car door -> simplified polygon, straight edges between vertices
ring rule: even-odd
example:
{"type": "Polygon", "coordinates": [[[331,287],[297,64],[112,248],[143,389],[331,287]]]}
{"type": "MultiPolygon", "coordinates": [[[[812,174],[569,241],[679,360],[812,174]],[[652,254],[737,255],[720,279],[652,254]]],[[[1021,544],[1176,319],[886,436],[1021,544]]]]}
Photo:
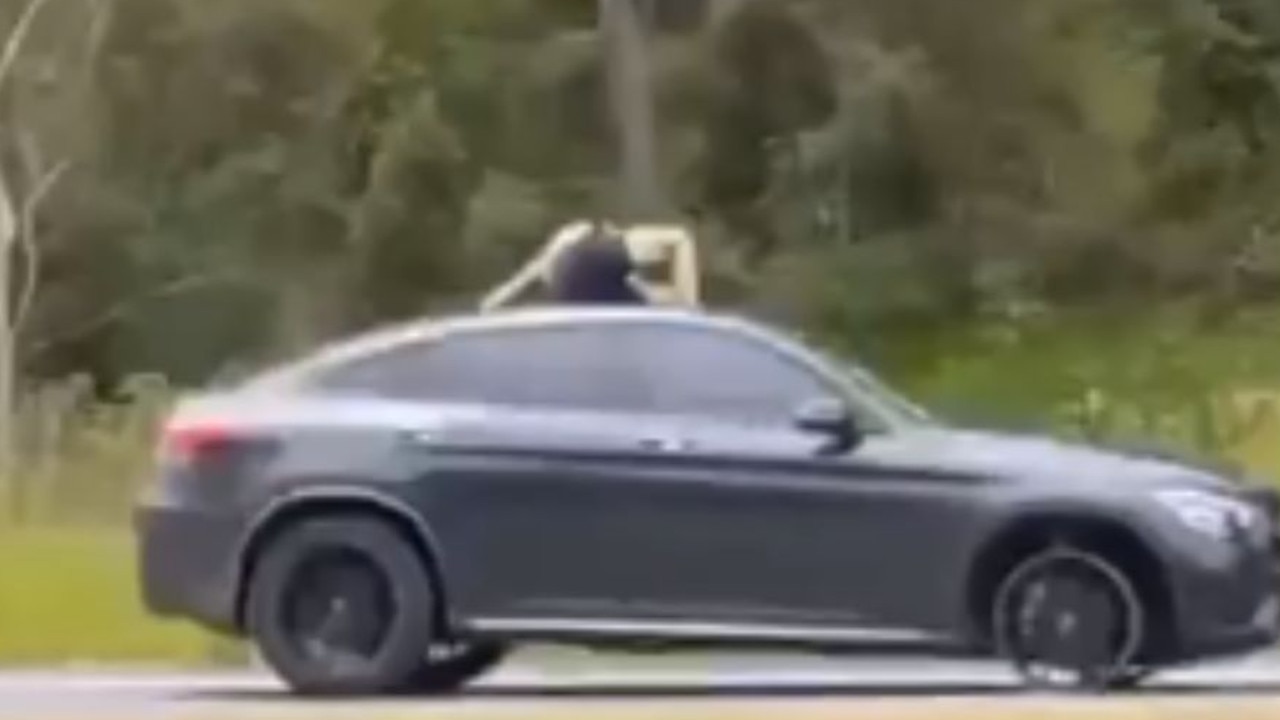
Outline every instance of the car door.
{"type": "MultiPolygon", "coordinates": [[[[625,492],[628,508],[612,531],[614,544],[633,571],[625,591],[646,597],[651,609],[675,619],[752,625],[865,627],[868,639],[900,637],[904,628],[930,626],[929,599],[916,596],[931,587],[927,548],[919,531],[945,516],[947,491],[938,494],[934,478],[862,461],[858,452],[832,458],[819,452],[825,441],[792,426],[792,413],[804,402],[845,392],[815,367],[756,338],[713,326],[656,323],[628,328],[626,341],[615,341],[649,388],[642,409],[676,432],[680,443],[651,461],[643,482],[632,483],[625,492]]],[[[860,420],[867,430],[878,429],[873,417],[860,420]]]]}
{"type": "Polygon", "coordinates": [[[461,418],[407,454],[418,480],[411,492],[439,545],[452,609],[468,621],[512,630],[636,628],[635,622],[690,623],[692,627],[885,624],[876,611],[911,605],[896,589],[919,516],[910,483],[850,460],[817,455],[821,441],[790,426],[790,410],[811,397],[834,391],[820,376],[754,344],[693,328],[634,322],[524,328],[462,333],[426,347],[397,350],[397,362],[376,364],[359,385],[378,386],[395,398],[470,406],[461,418]]]}

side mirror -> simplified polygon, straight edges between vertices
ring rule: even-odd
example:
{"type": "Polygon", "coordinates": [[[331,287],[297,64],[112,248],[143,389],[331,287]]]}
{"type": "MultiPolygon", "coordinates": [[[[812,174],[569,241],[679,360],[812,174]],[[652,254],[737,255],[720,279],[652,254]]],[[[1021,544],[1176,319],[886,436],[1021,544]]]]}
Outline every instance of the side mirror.
{"type": "Polygon", "coordinates": [[[823,449],[823,453],[836,454],[853,449],[858,443],[858,431],[853,417],[845,403],[835,398],[820,398],[805,403],[798,408],[793,417],[793,424],[802,431],[826,436],[830,441],[823,449]]]}

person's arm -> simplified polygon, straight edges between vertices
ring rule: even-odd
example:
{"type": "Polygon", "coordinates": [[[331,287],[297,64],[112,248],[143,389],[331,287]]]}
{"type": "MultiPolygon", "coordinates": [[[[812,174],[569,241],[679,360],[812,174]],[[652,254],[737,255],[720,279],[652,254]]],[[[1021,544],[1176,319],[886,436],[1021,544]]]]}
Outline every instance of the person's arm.
{"type": "Polygon", "coordinates": [[[547,261],[545,249],[529,261],[512,277],[486,295],[480,305],[481,312],[490,312],[508,304],[524,292],[545,273],[547,261]]]}
{"type": "Polygon", "coordinates": [[[700,305],[699,288],[699,272],[696,246],[692,237],[685,229],[677,226],[640,226],[632,229],[627,235],[628,246],[634,260],[642,266],[657,262],[666,265],[666,271],[660,279],[642,274],[632,278],[632,286],[641,288],[651,304],[666,304],[694,307],[700,305]]]}
{"type": "Polygon", "coordinates": [[[580,223],[566,227],[558,232],[511,278],[490,292],[482,301],[480,306],[481,312],[489,312],[507,305],[537,282],[547,277],[553,264],[565,247],[575,239],[584,230],[580,223]]]}
{"type": "Polygon", "coordinates": [[[673,236],[673,261],[672,278],[675,291],[682,302],[691,307],[701,306],[700,289],[700,270],[696,244],[692,236],[682,229],[673,236]]]}
{"type": "Polygon", "coordinates": [[[627,277],[626,281],[629,287],[640,296],[645,305],[656,305],[662,303],[665,299],[651,286],[644,280],[632,274],[627,277]]]}

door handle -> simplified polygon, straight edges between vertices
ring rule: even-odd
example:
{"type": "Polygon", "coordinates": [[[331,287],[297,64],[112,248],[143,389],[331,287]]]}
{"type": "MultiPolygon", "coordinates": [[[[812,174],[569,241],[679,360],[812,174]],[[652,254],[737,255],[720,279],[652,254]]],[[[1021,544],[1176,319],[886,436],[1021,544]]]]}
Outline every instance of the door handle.
{"type": "Polygon", "coordinates": [[[401,441],[408,445],[418,447],[427,447],[434,443],[438,438],[437,432],[427,430],[412,430],[410,431],[404,431],[401,435],[401,441]]]}
{"type": "Polygon", "coordinates": [[[640,447],[645,450],[660,452],[674,452],[685,451],[691,449],[692,443],[685,439],[676,437],[658,436],[643,437],[639,442],[640,447]]]}

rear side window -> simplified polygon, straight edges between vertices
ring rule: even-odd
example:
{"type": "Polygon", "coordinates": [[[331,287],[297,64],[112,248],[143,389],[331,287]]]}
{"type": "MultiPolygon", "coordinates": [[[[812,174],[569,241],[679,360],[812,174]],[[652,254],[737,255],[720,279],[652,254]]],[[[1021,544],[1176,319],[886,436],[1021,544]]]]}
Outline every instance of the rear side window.
{"type": "Polygon", "coordinates": [[[611,361],[608,338],[588,327],[553,327],[509,329],[465,332],[423,344],[406,346],[329,371],[317,384],[326,389],[391,398],[446,402],[469,402],[531,407],[560,407],[595,410],[617,410],[637,405],[638,386],[626,373],[626,368],[611,361]]]}
{"type": "Polygon", "coordinates": [[[774,425],[789,422],[792,414],[801,403],[840,392],[810,368],[759,341],[718,329],[656,324],[635,327],[628,330],[627,357],[636,367],[649,391],[646,410],[658,413],[708,417],[754,425],[774,425]]]}

